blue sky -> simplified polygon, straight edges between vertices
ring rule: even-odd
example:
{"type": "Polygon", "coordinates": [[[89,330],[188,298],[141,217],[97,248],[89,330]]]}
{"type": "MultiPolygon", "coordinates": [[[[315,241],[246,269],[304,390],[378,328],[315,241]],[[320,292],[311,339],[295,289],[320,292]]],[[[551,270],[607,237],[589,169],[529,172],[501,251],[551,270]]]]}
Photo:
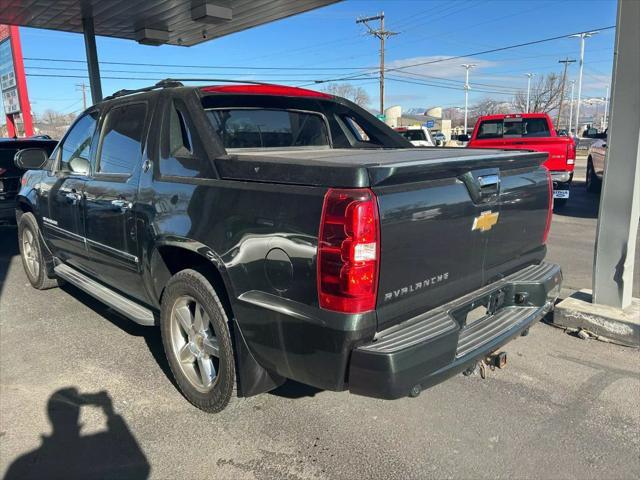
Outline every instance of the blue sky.
{"type": "MultiPolygon", "coordinates": [[[[241,70],[214,68],[187,68],[102,65],[102,77],[141,77],[147,80],[103,79],[104,95],[119,89],[140,87],[164,77],[220,77],[271,81],[299,86],[317,79],[329,79],[363,74],[359,67],[377,68],[378,62],[378,41],[365,33],[364,26],[355,24],[356,17],[385,11],[387,29],[400,33],[387,41],[387,67],[394,67],[427,62],[560,35],[615,25],[616,0],[488,0],[407,0],[370,1],[348,0],[327,7],[188,48],[171,46],[149,47],[130,41],[98,37],[98,52],[100,61],[211,66],[216,67],[293,67],[285,71],[241,70]],[[317,70],[297,70],[298,66],[317,70]],[[325,70],[329,67],[345,70],[325,70]]],[[[471,74],[470,104],[485,97],[509,99],[517,89],[526,88],[526,72],[541,74],[561,70],[558,60],[567,56],[577,59],[579,54],[579,39],[561,39],[555,41],[468,58],[437,62],[387,75],[397,78],[386,83],[386,106],[397,104],[407,107],[463,106],[463,63],[477,63],[471,74]],[[420,85],[396,81],[400,76],[439,85],[420,85]]],[[[32,75],[85,75],[84,64],[26,60],[29,92],[33,110],[38,114],[48,108],[68,113],[78,111],[82,106],[81,95],[76,86],[84,79],[40,77],[32,75]]],[[[82,35],[33,29],[21,28],[24,57],[71,60],[85,60],[82,35]]],[[[607,30],[587,40],[583,97],[603,97],[611,76],[614,30],[607,30]]],[[[378,104],[378,84],[376,78],[350,81],[368,90],[374,109],[378,104]]],[[[569,78],[577,78],[577,62],[570,69],[569,78]]]]}

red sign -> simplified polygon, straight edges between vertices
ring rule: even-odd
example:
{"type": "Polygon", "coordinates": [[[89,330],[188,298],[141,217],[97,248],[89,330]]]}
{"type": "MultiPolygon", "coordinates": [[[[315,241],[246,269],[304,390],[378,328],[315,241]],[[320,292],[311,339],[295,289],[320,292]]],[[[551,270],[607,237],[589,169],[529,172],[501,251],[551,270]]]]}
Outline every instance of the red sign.
{"type": "Polygon", "coordinates": [[[18,26],[0,25],[0,89],[2,93],[2,101],[7,121],[8,136],[17,136],[16,121],[21,118],[25,137],[34,135],[30,103],[28,97],[27,87],[18,26]]]}
{"type": "Polygon", "coordinates": [[[0,41],[1,41],[9,37],[10,35],[10,26],[8,25],[0,24],[0,41]]]}

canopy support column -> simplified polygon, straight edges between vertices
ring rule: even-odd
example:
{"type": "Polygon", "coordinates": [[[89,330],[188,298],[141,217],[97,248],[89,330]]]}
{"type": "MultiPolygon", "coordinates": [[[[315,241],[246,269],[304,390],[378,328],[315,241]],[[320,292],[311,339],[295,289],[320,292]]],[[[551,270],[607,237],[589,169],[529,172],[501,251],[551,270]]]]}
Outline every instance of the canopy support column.
{"type": "Polygon", "coordinates": [[[640,89],[638,83],[640,76],[640,56],[637,49],[640,44],[640,2],[635,1],[619,0],[612,85],[611,113],[608,133],[605,169],[598,220],[593,279],[593,303],[624,309],[631,304],[634,275],[634,262],[640,205],[640,89]]]}
{"type": "Polygon", "coordinates": [[[91,17],[84,17],[82,20],[85,44],[86,54],[92,102],[94,105],[102,100],[102,91],[97,52],[95,38],[93,18],[91,17]]]}

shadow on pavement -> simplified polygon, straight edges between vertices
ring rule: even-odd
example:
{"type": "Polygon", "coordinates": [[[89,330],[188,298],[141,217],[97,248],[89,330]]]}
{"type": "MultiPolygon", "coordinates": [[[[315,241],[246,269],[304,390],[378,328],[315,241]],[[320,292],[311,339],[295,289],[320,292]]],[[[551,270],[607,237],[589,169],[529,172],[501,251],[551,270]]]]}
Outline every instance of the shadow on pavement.
{"type": "Polygon", "coordinates": [[[269,392],[269,394],[285,398],[294,399],[306,397],[312,397],[324,390],[322,389],[301,383],[292,380],[288,380],[279,387],[269,392]]]}
{"type": "Polygon", "coordinates": [[[19,254],[17,238],[17,229],[13,226],[4,226],[0,225],[0,298],[1,298],[3,289],[8,273],[10,263],[13,257],[19,254]]]}
{"type": "Polygon", "coordinates": [[[4,480],[25,479],[76,479],[121,478],[144,479],[148,478],[151,468],[145,455],[123,418],[114,411],[111,398],[106,391],[82,394],[74,387],[67,387],[52,393],[47,403],[47,413],[53,430],[51,435],[43,436],[40,447],[17,458],[9,467],[4,480]],[[93,406],[101,408],[106,418],[106,431],[81,436],[80,412],[83,406],[93,406]]]}
{"type": "Polygon", "coordinates": [[[585,182],[579,181],[574,181],[571,188],[571,196],[563,207],[554,209],[554,214],[567,217],[586,218],[593,219],[598,217],[600,199],[598,194],[586,192],[585,182]]]}

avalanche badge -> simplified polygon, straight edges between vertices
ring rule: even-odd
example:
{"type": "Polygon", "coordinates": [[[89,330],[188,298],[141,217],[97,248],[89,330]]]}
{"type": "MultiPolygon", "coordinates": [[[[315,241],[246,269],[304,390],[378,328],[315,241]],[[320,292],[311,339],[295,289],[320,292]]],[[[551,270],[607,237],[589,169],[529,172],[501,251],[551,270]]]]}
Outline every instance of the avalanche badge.
{"type": "Polygon", "coordinates": [[[480,216],[474,218],[473,226],[472,227],[472,231],[479,230],[482,232],[488,231],[498,222],[499,212],[493,213],[491,210],[482,212],[480,216]]]}

